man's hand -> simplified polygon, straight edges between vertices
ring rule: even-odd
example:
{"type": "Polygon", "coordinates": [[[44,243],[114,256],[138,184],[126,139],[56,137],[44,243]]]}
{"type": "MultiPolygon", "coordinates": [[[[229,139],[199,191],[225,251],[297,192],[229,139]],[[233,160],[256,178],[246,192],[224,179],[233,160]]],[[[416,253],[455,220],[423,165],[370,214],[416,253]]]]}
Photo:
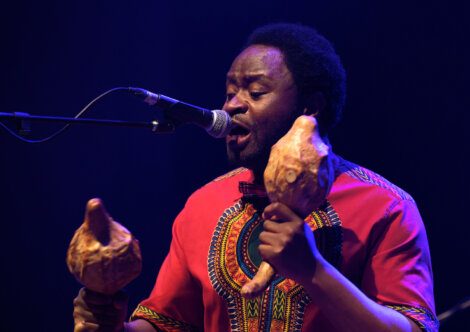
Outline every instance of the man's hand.
{"type": "Polygon", "coordinates": [[[275,268],[276,272],[283,276],[294,280],[301,284],[310,282],[315,274],[317,262],[322,258],[316,246],[312,230],[303,220],[288,207],[281,203],[273,203],[265,208],[262,216],[265,220],[264,225],[264,230],[259,237],[261,243],[259,249],[261,256],[275,268]]]}
{"type": "Polygon", "coordinates": [[[124,321],[127,315],[128,299],[127,295],[122,290],[113,295],[108,295],[95,292],[85,288],[81,288],[78,295],[74,300],[74,332],[124,332],[124,321]]]}

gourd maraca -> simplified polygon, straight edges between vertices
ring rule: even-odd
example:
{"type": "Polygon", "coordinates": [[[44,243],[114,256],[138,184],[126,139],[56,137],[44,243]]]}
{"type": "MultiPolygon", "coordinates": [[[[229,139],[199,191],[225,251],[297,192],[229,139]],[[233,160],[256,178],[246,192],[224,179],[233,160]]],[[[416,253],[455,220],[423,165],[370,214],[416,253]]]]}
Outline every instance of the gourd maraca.
{"type": "MultiPolygon", "coordinates": [[[[328,157],[329,147],[321,139],[316,119],[311,116],[303,115],[298,117],[289,131],[272,147],[268,163],[264,173],[264,180],[266,191],[271,202],[279,202],[284,204],[303,218],[319,207],[324,201],[331,187],[333,178],[333,169],[328,157]]],[[[262,261],[255,276],[241,288],[241,295],[247,298],[252,298],[258,296],[264,291],[275,274],[274,270],[269,263],[262,261]]]]}
{"type": "Polygon", "coordinates": [[[142,266],[142,259],[138,240],[123,226],[110,218],[100,199],[91,199],[87,204],[84,223],[77,229],[72,239],[68,250],[66,259],[69,270],[83,286],[93,291],[112,295],[121,289],[140,274],[142,266]]]}

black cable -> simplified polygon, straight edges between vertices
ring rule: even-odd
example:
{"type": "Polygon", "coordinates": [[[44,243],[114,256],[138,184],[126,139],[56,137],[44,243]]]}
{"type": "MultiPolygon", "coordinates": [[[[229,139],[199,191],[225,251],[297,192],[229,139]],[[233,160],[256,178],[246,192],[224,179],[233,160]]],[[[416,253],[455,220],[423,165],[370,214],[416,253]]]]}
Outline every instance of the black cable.
{"type": "MultiPolygon", "coordinates": [[[[24,142],[29,143],[43,143],[48,141],[56,137],[62,133],[71,126],[67,124],[57,131],[49,136],[43,139],[39,139],[35,140],[27,139],[17,134],[7,126],[0,121],[0,126],[2,127],[9,133],[16,138],[24,142]]],[[[90,109],[89,108],[95,104],[99,100],[105,96],[113,92],[117,91],[126,90],[126,91],[130,89],[127,87],[117,87],[106,91],[95,98],[84,107],[74,118],[77,119],[90,109]]]]}

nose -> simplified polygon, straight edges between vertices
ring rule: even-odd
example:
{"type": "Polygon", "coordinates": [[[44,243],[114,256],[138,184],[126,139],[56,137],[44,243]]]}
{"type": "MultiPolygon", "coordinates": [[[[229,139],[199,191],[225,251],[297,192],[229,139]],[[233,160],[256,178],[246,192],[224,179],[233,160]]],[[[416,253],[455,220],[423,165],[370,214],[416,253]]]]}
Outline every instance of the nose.
{"type": "Polygon", "coordinates": [[[232,117],[236,114],[244,113],[248,111],[248,107],[247,103],[244,98],[239,94],[241,93],[238,93],[231,97],[231,98],[227,97],[227,99],[224,105],[223,110],[224,110],[229,113],[232,117]]]}

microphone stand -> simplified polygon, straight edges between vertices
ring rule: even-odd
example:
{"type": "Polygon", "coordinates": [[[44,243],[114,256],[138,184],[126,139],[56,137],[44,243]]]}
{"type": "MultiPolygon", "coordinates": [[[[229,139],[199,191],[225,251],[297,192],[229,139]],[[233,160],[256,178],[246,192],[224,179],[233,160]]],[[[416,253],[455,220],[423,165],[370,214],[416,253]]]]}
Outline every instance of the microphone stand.
{"type": "Polygon", "coordinates": [[[136,128],[147,128],[156,133],[169,133],[174,131],[175,127],[173,123],[164,121],[160,122],[157,120],[153,120],[150,122],[140,122],[102,119],[80,118],[60,117],[52,116],[37,116],[22,112],[4,113],[0,112],[0,119],[8,119],[16,122],[17,130],[23,133],[28,133],[31,129],[31,122],[41,122],[73,124],[104,125],[103,126],[129,127],[136,128]]]}
{"type": "Polygon", "coordinates": [[[438,315],[438,319],[441,325],[445,322],[451,318],[456,314],[465,310],[470,309],[470,297],[467,297],[459,303],[442,313],[438,315]]]}

